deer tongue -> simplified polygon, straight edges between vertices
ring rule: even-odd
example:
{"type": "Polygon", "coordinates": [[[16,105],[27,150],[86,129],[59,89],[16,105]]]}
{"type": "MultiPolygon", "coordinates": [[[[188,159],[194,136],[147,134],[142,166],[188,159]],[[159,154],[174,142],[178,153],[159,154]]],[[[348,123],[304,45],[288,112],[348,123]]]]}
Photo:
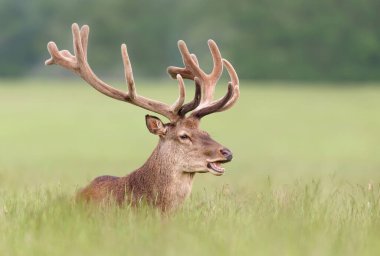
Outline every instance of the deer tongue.
{"type": "Polygon", "coordinates": [[[208,167],[212,169],[214,171],[221,174],[222,173],[224,173],[224,169],[225,168],[221,167],[221,163],[219,162],[212,162],[208,164],[208,167]]]}

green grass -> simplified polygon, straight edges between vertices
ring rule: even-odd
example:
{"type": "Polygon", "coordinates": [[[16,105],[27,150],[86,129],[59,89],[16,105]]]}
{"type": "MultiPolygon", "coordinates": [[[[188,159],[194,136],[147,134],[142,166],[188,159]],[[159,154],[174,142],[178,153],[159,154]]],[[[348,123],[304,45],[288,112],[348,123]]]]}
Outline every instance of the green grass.
{"type": "MultiPolygon", "coordinates": [[[[141,165],[153,149],[158,140],[145,129],[144,115],[148,112],[122,102],[117,102],[99,94],[81,82],[61,81],[0,81],[0,255],[267,255],[380,255],[380,215],[380,87],[375,84],[344,87],[328,84],[315,87],[311,86],[251,83],[242,82],[240,102],[232,110],[205,118],[202,125],[213,137],[234,152],[234,160],[227,165],[227,173],[219,178],[205,173],[196,176],[192,195],[181,210],[168,218],[163,219],[151,209],[142,208],[137,211],[119,207],[97,208],[75,204],[72,199],[76,189],[86,184],[93,178],[103,174],[124,175],[141,165]]],[[[176,86],[174,80],[171,85],[147,83],[138,86],[139,93],[172,103],[176,97],[176,86]]],[[[193,95],[188,81],[189,95],[193,95]]],[[[219,94],[224,91],[220,85],[219,94]]]]}

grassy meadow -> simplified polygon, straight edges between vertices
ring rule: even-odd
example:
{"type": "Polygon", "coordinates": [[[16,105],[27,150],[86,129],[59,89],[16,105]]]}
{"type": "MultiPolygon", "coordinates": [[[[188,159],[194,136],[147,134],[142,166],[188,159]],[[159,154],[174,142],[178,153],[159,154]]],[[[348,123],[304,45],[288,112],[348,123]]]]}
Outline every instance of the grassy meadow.
{"type": "MultiPolygon", "coordinates": [[[[226,173],[219,178],[210,174],[196,175],[192,195],[181,209],[168,218],[163,219],[151,209],[143,208],[136,211],[126,208],[111,207],[99,209],[76,204],[73,200],[76,189],[86,184],[94,177],[105,174],[124,175],[140,166],[152,151],[158,139],[146,130],[144,116],[148,112],[128,104],[107,98],[78,80],[36,81],[0,81],[0,255],[244,255],[380,255],[380,84],[352,84],[347,86],[330,84],[312,85],[250,82],[242,81],[241,99],[232,110],[206,117],[201,124],[214,138],[233,151],[235,159],[226,166],[226,173]]],[[[137,83],[137,90],[142,95],[173,103],[177,95],[176,81],[137,83]]],[[[188,95],[193,95],[193,85],[187,81],[188,95]]],[[[227,88],[221,84],[217,90],[220,96],[227,88]]]]}

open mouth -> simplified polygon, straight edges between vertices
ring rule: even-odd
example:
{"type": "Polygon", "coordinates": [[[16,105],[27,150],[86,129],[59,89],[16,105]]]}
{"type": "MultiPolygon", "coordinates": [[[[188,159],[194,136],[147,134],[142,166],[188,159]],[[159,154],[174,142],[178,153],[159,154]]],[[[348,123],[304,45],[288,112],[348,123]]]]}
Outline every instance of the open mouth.
{"type": "Polygon", "coordinates": [[[221,165],[222,164],[230,161],[227,160],[223,160],[219,161],[209,162],[207,165],[208,170],[215,175],[219,176],[223,174],[225,170],[221,165]]]}

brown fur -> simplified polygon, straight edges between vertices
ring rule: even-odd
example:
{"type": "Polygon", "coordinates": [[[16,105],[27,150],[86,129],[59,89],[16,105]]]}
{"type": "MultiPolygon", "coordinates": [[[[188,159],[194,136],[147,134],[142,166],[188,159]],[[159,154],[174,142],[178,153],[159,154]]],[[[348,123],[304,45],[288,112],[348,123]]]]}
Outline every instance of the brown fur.
{"type": "Polygon", "coordinates": [[[186,118],[174,123],[167,124],[163,126],[167,131],[165,135],[161,135],[159,143],[149,158],[144,165],[128,175],[123,177],[105,176],[100,176],[95,179],[86,187],[78,192],[78,198],[86,201],[99,202],[114,200],[120,205],[127,203],[134,206],[143,201],[154,207],[158,207],[163,213],[177,208],[189,195],[191,191],[194,176],[196,172],[207,172],[206,162],[204,166],[191,165],[195,158],[202,159],[205,163],[207,159],[219,159],[224,160],[224,156],[220,154],[220,150],[224,148],[218,143],[211,139],[207,133],[198,129],[199,121],[191,118],[186,118]],[[180,142],[178,136],[185,132],[189,135],[192,141],[191,144],[187,142],[180,142]]]}
{"type": "Polygon", "coordinates": [[[94,88],[105,95],[118,100],[126,102],[167,117],[172,123],[164,124],[156,117],[146,116],[146,124],[150,132],[160,137],[158,145],[144,165],[125,177],[103,176],[97,178],[77,194],[79,199],[98,202],[114,200],[119,204],[126,202],[136,206],[140,201],[145,201],[149,204],[158,208],[165,212],[177,208],[191,192],[192,183],[195,173],[210,172],[218,176],[223,174],[224,170],[219,164],[232,160],[232,153],[215,141],[205,132],[199,129],[199,120],[206,115],[227,110],[235,104],[240,94],[238,77],[234,68],[227,60],[223,59],[216,43],[212,40],[207,41],[209,46],[214,65],[211,73],[207,74],[199,66],[196,56],[189,51],[185,43],[181,39],[178,43],[185,67],[168,67],[168,73],[178,80],[179,94],[177,101],[171,105],[144,97],[137,94],[130,60],[128,54],[126,45],[122,43],[121,50],[126,81],[128,86],[128,92],[120,90],[109,85],[97,77],[87,61],[87,53],[89,33],[89,28],[86,24],[80,28],[75,22],[72,29],[74,48],[74,55],[66,50],[59,50],[55,42],[49,42],[47,47],[51,57],[45,61],[46,66],[56,64],[74,72],[94,88]],[[225,67],[230,77],[227,94],[218,100],[213,99],[215,87],[225,67]],[[191,102],[184,104],[185,98],[185,90],[183,78],[194,80],[195,84],[195,95],[191,102]],[[190,116],[186,118],[186,114],[191,112],[190,116]]]}

